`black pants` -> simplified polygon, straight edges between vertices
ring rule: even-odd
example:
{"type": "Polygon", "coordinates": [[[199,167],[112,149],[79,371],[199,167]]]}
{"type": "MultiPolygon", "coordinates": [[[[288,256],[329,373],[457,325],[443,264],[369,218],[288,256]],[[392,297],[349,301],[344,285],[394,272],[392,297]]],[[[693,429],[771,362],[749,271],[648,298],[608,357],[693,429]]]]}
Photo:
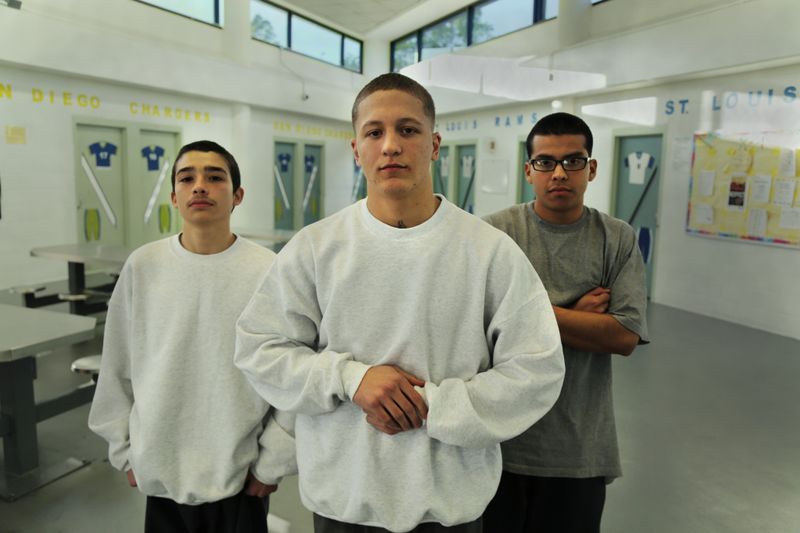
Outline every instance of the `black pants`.
{"type": "Polygon", "coordinates": [[[145,533],[268,533],[266,517],[269,507],[269,499],[249,496],[243,492],[219,501],[195,505],[179,504],[170,499],[147,496],[145,520],[145,533]]]}
{"type": "MultiPolygon", "coordinates": [[[[334,520],[314,514],[314,533],[388,533],[388,530],[377,527],[345,523],[334,520]]],[[[428,523],[420,524],[408,533],[436,533],[440,532],[455,533],[482,533],[482,522],[480,518],[472,522],[447,527],[437,523],[428,523]]]]}
{"type": "Polygon", "coordinates": [[[602,514],[605,501],[606,486],[604,477],[590,478],[551,478],[519,475],[503,471],[497,493],[484,513],[484,533],[599,533],[602,514]]]}

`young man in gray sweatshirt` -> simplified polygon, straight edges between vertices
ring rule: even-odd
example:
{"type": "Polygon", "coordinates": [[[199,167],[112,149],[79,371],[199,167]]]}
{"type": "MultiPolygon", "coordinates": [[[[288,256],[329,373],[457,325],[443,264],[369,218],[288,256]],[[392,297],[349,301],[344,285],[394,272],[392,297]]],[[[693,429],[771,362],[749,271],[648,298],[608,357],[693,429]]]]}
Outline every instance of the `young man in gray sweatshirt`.
{"type": "Polygon", "coordinates": [[[222,146],[206,140],[185,145],[178,154],[172,172],[172,201],[184,222],[181,234],[141,246],[127,259],[109,303],[99,379],[89,418],[89,427],[109,442],[109,463],[126,473],[129,483],[147,495],[145,532],[266,532],[266,499],[282,475],[294,470],[294,440],[273,418],[263,427],[270,406],[255,393],[233,363],[235,322],[274,259],[274,253],[230,232],[231,211],[244,199],[237,161],[222,146]]]}
{"type": "Polygon", "coordinates": [[[260,394],[275,407],[297,414],[295,429],[301,498],[314,515],[316,533],[380,531],[481,531],[481,515],[495,491],[501,471],[500,442],[520,434],[550,409],[560,390],[564,369],[559,336],[552,309],[543,287],[526,257],[506,235],[433,193],[430,165],[439,155],[440,135],[434,131],[435,111],[429,92],[401,74],[385,74],[371,81],[360,92],[353,107],[354,154],[367,179],[368,197],[302,230],[284,248],[237,323],[236,363],[260,394]]]}
{"type": "Polygon", "coordinates": [[[595,179],[597,162],[591,158],[593,138],[589,127],[579,117],[566,113],[553,113],[536,122],[527,139],[529,161],[524,165],[527,179],[537,194],[533,203],[518,204],[487,217],[487,221],[513,238],[526,254],[541,277],[553,305],[564,348],[566,375],[561,395],[552,410],[526,432],[502,445],[504,470],[498,492],[483,517],[486,531],[516,533],[535,531],[559,533],[599,533],[607,483],[621,475],[612,401],[611,353],[630,355],[638,344],[648,343],[645,315],[646,297],[644,266],[632,227],[583,204],[588,183],[595,179]]]}

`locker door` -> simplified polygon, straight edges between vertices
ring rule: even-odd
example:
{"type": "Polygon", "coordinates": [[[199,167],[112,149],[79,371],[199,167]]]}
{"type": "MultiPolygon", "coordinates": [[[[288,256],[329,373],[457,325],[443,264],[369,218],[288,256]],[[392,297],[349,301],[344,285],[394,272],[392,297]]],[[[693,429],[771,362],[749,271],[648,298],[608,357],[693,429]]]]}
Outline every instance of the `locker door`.
{"type": "Polygon", "coordinates": [[[303,176],[302,189],[303,193],[301,205],[303,219],[301,224],[304,226],[317,221],[322,217],[322,180],[323,172],[322,161],[323,150],[321,145],[307,145],[304,146],[303,169],[303,176]]]}
{"type": "Polygon", "coordinates": [[[521,141],[519,148],[519,164],[518,168],[519,178],[518,184],[519,182],[518,198],[520,203],[528,203],[535,199],[535,192],[532,185],[527,182],[527,178],[525,172],[525,164],[527,161],[527,156],[526,141],[521,141]]]}
{"type": "Polygon", "coordinates": [[[123,200],[126,159],[124,130],[120,128],[77,123],[76,128],[75,156],[76,164],[76,219],[78,242],[96,242],[121,246],[125,244],[125,220],[126,214],[123,200]]]}
{"type": "Polygon", "coordinates": [[[275,142],[275,157],[273,169],[274,177],[274,229],[295,230],[293,217],[294,213],[292,207],[294,196],[295,145],[290,143],[275,142]]]}
{"type": "Polygon", "coordinates": [[[636,230],[639,244],[645,264],[648,295],[652,289],[655,240],[657,236],[657,213],[659,189],[659,168],[661,164],[662,135],[658,134],[617,137],[616,167],[618,171],[614,215],[630,224],[636,230]]]}
{"type": "Polygon", "coordinates": [[[139,131],[138,142],[134,144],[131,156],[132,170],[127,186],[128,238],[129,245],[136,246],[176,233],[179,229],[181,220],[177,209],[172,207],[170,196],[171,190],[171,172],[175,155],[179,149],[178,133],[143,129],[139,131]]]}
{"type": "Polygon", "coordinates": [[[439,159],[433,163],[433,188],[435,193],[439,193],[449,198],[449,179],[451,172],[451,159],[449,156],[450,147],[441,145],[439,159]]]}
{"type": "Polygon", "coordinates": [[[471,213],[474,213],[474,202],[476,159],[475,156],[476,152],[474,143],[469,145],[460,145],[456,147],[456,160],[454,161],[457,172],[457,198],[459,207],[471,213]]]}

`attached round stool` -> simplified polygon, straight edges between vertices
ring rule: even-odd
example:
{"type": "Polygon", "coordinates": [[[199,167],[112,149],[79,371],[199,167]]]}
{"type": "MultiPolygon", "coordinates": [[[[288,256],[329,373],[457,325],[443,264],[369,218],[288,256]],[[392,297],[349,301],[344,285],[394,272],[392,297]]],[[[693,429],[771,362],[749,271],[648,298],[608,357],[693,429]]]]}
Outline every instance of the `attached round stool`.
{"type": "Polygon", "coordinates": [[[72,362],[71,367],[72,372],[80,374],[86,374],[91,376],[92,380],[96,383],[99,374],[101,358],[101,355],[91,355],[89,356],[82,357],[72,362]]]}

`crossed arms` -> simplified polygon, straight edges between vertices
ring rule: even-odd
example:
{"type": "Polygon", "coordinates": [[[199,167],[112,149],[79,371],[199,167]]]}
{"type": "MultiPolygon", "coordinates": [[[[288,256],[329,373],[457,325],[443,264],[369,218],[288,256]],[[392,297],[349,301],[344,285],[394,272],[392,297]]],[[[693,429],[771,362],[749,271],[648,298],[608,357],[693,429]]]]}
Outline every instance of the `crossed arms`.
{"type": "Polygon", "coordinates": [[[623,326],[607,312],[612,290],[602,287],[598,287],[583,295],[571,308],[553,306],[562,340],[565,345],[584,351],[604,353],[615,353],[627,356],[631,354],[639,342],[639,336],[623,326]]]}
{"type": "MultiPolygon", "coordinates": [[[[365,412],[367,422],[379,430],[390,435],[420,427],[427,415],[427,405],[415,388],[424,386],[424,381],[398,367],[386,365],[371,367],[364,376],[352,401],[365,412]]],[[[610,289],[598,287],[585,294],[570,308],[553,306],[556,318],[563,343],[577,349],[593,352],[631,355],[639,341],[639,336],[623,326],[607,312],[610,299],[610,289]]]]}

